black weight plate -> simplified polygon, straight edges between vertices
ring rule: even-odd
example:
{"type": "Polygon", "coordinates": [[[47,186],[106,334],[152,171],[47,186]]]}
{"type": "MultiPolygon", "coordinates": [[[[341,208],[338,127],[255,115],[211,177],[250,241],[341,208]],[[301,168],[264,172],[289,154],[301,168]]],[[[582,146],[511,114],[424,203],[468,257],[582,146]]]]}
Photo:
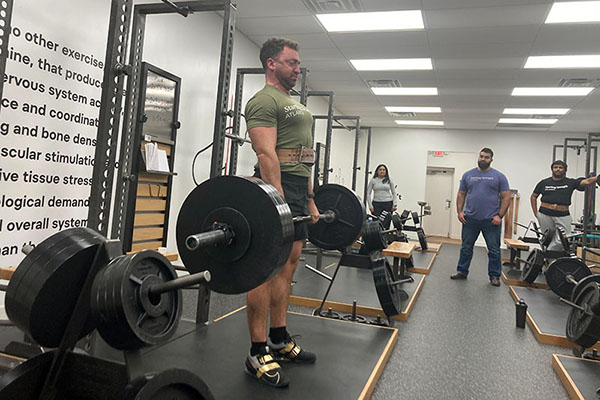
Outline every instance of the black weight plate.
{"type": "Polygon", "coordinates": [[[402,215],[401,213],[400,218],[403,223],[409,218],[410,212],[409,210],[403,210],[402,215]]]}
{"type": "Polygon", "coordinates": [[[533,283],[539,274],[542,270],[544,263],[544,257],[543,252],[539,249],[535,249],[531,252],[530,252],[521,272],[521,278],[524,282],[533,283]]]}
{"type": "Polygon", "coordinates": [[[403,222],[401,218],[398,214],[394,213],[392,216],[392,222],[394,227],[399,231],[401,231],[403,228],[403,222]]]}
{"type": "Polygon", "coordinates": [[[550,264],[545,274],[547,283],[550,289],[561,298],[570,299],[575,285],[571,282],[567,281],[566,276],[571,275],[575,281],[579,281],[585,277],[591,275],[589,268],[584,262],[577,258],[571,257],[563,257],[555,260],[550,264]]]}
{"type": "Polygon", "coordinates": [[[402,303],[400,292],[395,285],[390,285],[394,281],[393,277],[393,273],[388,261],[385,257],[371,258],[373,278],[379,301],[386,316],[391,317],[400,314],[402,303]]]}
{"type": "Polygon", "coordinates": [[[420,220],[418,212],[413,211],[412,213],[411,211],[411,215],[414,225],[416,226],[418,225],[420,220]]]}
{"type": "Polygon", "coordinates": [[[3,374],[0,378],[0,398],[5,399],[38,399],[41,390],[55,355],[55,351],[42,353],[32,358],[31,358],[19,365],[3,374]]]}
{"type": "Polygon", "coordinates": [[[171,399],[184,400],[188,399],[193,400],[214,400],[214,397],[206,384],[201,378],[189,371],[181,369],[171,369],[156,373],[147,374],[132,381],[126,390],[125,400],[158,400],[171,399]]]}
{"type": "Polygon", "coordinates": [[[555,235],[555,229],[553,228],[547,228],[543,233],[540,238],[540,243],[544,248],[548,247],[551,243],[555,235]]]}
{"type": "Polygon", "coordinates": [[[150,250],[140,252],[114,259],[95,279],[92,290],[91,309],[102,338],[110,345],[121,350],[131,350],[163,343],[173,335],[179,322],[182,306],[182,290],[173,290],[155,297],[149,296],[147,290],[149,284],[166,282],[177,278],[177,274],[167,259],[160,253],[150,250]]]}
{"type": "MultiPolygon", "coordinates": [[[[85,228],[74,228],[57,233],[32,250],[26,258],[33,257],[33,261],[22,270],[16,269],[17,279],[10,281],[7,289],[6,310],[8,316],[18,327],[28,334],[39,344],[45,347],[58,347],[98,248],[106,239],[91,229],[85,228]]],[[[94,326],[90,317],[79,337],[79,339],[93,330],[94,326]]]]}
{"type": "Polygon", "coordinates": [[[417,234],[421,249],[422,250],[427,250],[428,248],[426,237],[426,236],[423,229],[421,228],[417,228],[417,234]]]}
{"type": "MultiPolygon", "coordinates": [[[[584,348],[588,348],[594,345],[600,338],[600,318],[594,315],[590,315],[583,311],[576,308],[572,308],[569,313],[566,326],[566,336],[571,342],[575,343],[584,348]]],[[[597,304],[600,300],[600,291],[597,282],[590,282],[580,290],[577,297],[574,301],[576,304],[589,310],[592,305],[597,304]]]]}
{"type": "MultiPolygon", "coordinates": [[[[209,270],[211,274],[211,280],[208,284],[211,290],[221,293],[234,294],[246,292],[260,285],[277,273],[285,263],[292,249],[294,228],[289,207],[278,191],[272,186],[255,177],[219,176],[203,182],[190,193],[184,202],[178,216],[176,232],[178,250],[184,264],[190,273],[194,273],[209,270]],[[249,241],[236,242],[235,238],[229,247],[219,245],[193,250],[188,250],[185,244],[187,236],[202,233],[207,223],[212,223],[210,215],[222,208],[231,208],[244,217],[244,224],[250,228],[249,241]],[[238,258],[232,261],[231,256],[234,252],[238,258]],[[245,253],[238,248],[246,246],[245,253]]],[[[232,224],[234,231],[239,218],[230,221],[226,219],[217,222],[232,224]]]]}
{"type": "Polygon", "coordinates": [[[571,253],[570,246],[570,244],[566,236],[566,232],[564,230],[561,226],[557,226],[557,233],[559,237],[563,251],[568,254],[571,253]]]}
{"type": "Polygon", "coordinates": [[[342,249],[353,244],[360,235],[362,230],[366,215],[364,207],[359,197],[351,190],[343,186],[335,184],[326,184],[318,187],[315,191],[315,203],[320,213],[330,210],[334,211],[337,217],[334,222],[329,223],[321,220],[315,224],[308,225],[309,240],[318,247],[328,250],[342,249]]]}
{"type": "Polygon", "coordinates": [[[580,292],[588,283],[593,282],[600,284],[600,275],[598,274],[592,274],[581,279],[578,283],[573,289],[572,293],[571,294],[571,300],[574,301],[574,299],[578,296],[580,292]]]}
{"type": "Polygon", "coordinates": [[[377,250],[381,250],[387,247],[387,243],[384,236],[382,232],[381,224],[377,221],[371,221],[365,223],[363,228],[362,237],[365,246],[369,252],[377,250]]]}
{"type": "MultiPolygon", "coordinates": [[[[30,272],[30,266],[35,263],[38,267],[42,266],[54,255],[56,251],[52,250],[61,241],[66,239],[69,244],[72,240],[72,236],[80,235],[82,231],[85,232],[85,228],[72,228],[52,235],[44,240],[36,246],[33,249],[19,264],[18,268],[13,274],[10,280],[10,290],[7,290],[6,297],[8,302],[15,301],[14,307],[19,307],[22,303],[15,299],[14,294],[19,292],[19,287],[23,278],[28,276],[30,272]]],[[[39,274],[39,268],[34,268],[33,274],[39,274]]],[[[19,308],[18,313],[26,311],[19,308]]]]}

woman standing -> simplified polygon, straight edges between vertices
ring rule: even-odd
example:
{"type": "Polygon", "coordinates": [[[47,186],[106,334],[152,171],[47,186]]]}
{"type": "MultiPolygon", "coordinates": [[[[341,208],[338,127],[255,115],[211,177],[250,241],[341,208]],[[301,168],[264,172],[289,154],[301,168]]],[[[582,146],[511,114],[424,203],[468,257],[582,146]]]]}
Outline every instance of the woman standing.
{"type": "Polygon", "coordinates": [[[380,164],[377,167],[372,179],[369,181],[367,189],[367,201],[372,214],[378,217],[385,209],[389,214],[384,221],[384,227],[388,227],[391,220],[391,213],[397,209],[398,196],[396,195],[395,186],[389,176],[389,172],[385,164],[380,164]],[[371,201],[371,192],[375,193],[371,201]]]}

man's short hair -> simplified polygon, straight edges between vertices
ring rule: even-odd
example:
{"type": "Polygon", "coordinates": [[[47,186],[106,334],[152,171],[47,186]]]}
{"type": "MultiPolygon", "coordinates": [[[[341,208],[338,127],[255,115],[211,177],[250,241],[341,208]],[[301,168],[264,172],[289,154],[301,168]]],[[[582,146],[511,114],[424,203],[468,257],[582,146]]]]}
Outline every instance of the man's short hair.
{"type": "Polygon", "coordinates": [[[567,165],[564,161],[560,160],[555,160],[551,165],[551,171],[555,165],[560,165],[565,169],[563,170],[567,171],[567,165]]]}
{"type": "Polygon", "coordinates": [[[491,149],[486,147],[487,148],[483,148],[480,152],[481,153],[486,153],[490,154],[493,159],[494,152],[493,154],[493,151],[491,149]]]}
{"type": "Polygon", "coordinates": [[[287,39],[281,38],[270,38],[264,42],[261,48],[260,53],[260,60],[265,71],[267,68],[267,60],[270,58],[275,58],[283,51],[284,47],[288,47],[298,52],[299,47],[298,43],[287,39]]]}

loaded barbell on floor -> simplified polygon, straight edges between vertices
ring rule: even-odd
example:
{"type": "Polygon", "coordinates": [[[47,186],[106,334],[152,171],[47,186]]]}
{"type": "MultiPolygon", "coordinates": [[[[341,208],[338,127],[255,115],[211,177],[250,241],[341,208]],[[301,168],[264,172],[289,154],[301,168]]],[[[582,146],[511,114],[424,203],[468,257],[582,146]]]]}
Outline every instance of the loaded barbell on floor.
{"type": "MultiPolygon", "coordinates": [[[[231,294],[245,292],[256,287],[277,273],[284,265],[291,251],[293,243],[294,223],[309,221],[310,216],[292,217],[290,209],[283,197],[274,187],[255,177],[221,176],[207,180],[193,190],[184,201],[178,217],[176,234],[179,253],[186,268],[192,273],[205,269],[209,270],[213,278],[209,285],[212,291],[231,294]]],[[[309,240],[318,247],[328,250],[337,250],[351,245],[359,237],[366,215],[362,202],[354,192],[340,185],[326,184],[315,189],[315,204],[322,218],[315,224],[308,225],[309,240]]]]}
{"type": "Polygon", "coordinates": [[[578,295],[580,290],[589,282],[600,282],[600,275],[593,275],[588,266],[581,260],[575,257],[563,257],[557,259],[550,263],[545,273],[547,283],[550,289],[560,297],[573,300],[578,295]]]}
{"type": "Polygon", "coordinates": [[[598,282],[600,282],[600,275],[590,275],[578,282],[573,291],[573,297],[570,301],[564,298],[559,299],[563,302],[572,307],[567,318],[566,331],[566,335],[569,340],[585,349],[594,345],[600,338],[600,287],[598,282]]]}

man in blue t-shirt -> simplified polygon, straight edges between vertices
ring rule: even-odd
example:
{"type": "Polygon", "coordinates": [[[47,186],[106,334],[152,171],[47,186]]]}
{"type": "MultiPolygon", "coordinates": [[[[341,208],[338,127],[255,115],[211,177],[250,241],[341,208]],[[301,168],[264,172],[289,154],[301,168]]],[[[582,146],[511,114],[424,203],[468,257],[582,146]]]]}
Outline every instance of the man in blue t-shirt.
{"type": "Polygon", "coordinates": [[[501,262],[500,246],[501,228],[502,219],[507,211],[510,201],[510,190],[506,176],[497,170],[490,168],[493,157],[493,150],[484,147],[480,152],[478,160],[478,167],[465,172],[462,177],[457,197],[457,209],[459,221],[463,224],[462,231],[462,245],[456,274],[451,275],[451,279],[467,279],[469,268],[473,254],[473,246],[481,231],[483,235],[488,249],[488,275],[493,286],[500,286],[501,262]]]}

